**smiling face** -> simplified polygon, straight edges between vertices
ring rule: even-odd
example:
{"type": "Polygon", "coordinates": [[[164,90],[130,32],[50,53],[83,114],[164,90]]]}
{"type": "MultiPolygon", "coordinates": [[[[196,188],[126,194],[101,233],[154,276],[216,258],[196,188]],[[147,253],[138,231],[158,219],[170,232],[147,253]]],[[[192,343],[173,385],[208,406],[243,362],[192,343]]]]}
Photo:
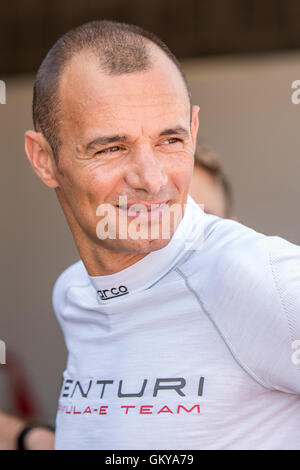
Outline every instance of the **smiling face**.
{"type": "MultiPolygon", "coordinates": [[[[161,216],[167,205],[179,204],[184,209],[193,170],[193,160],[198,124],[198,107],[193,107],[191,120],[190,105],[186,88],[182,78],[175,65],[160,51],[153,48],[151,54],[152,66],[147,71],[117,75],[108,75],[101,72],[94,56],[85,52],[76,55],[68,65],[61,78],[59,93],[62,107],[62,116],[60,120],[60,135],[62,143],[60,150],[58,169],[55,176],[57,183],[56,192],[77,244],[96,247],[101,246],[111,251],[123,253],[144,253],[161,248],[170,240],[159,237],[154,239],[150,235],[143,239],[133,240],[127,230],[127,238],[119,239],[122,228],[117,217],[126,218],[129,226],[134,218],[119,201],[119,196],[126,196],[128,206],[143,203],[148,210],[151,204],[158,204],[155,212],[140,215],[138,219],[142,225],[153,223],[161,224],[161,216]],[[100,219],[96,209],[103,204],[112,204],[117,216],[115,239],[99,239],[96,229],[100,219]]],[[[171,237],[176,227],[171,224],[171,237]]]]}

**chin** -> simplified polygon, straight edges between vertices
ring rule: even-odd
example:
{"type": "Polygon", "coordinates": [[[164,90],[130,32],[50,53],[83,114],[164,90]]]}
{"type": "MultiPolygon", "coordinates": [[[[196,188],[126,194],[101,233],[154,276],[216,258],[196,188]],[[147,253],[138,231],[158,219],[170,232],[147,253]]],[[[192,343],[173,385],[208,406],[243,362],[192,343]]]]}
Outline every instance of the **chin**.
{"type": "Polygon", "coordinates": [[[164,239],[142,240],[141,239],[135,240],[130,239],[122,240],[114,240],[113,244],[111,244],[110,249],[114,251],[122,252],[123,253],[127,253],[145,254],[162,249],[169,243],[170,239],[164,239]]]}
{"type": "Polygon", "coordinates": [[[148,247],[149,245],[150,249],[149,251],[156,251],[161,249],[165,247],[170,241],[170,239],[155,239],[148,242],[148,247]]]}

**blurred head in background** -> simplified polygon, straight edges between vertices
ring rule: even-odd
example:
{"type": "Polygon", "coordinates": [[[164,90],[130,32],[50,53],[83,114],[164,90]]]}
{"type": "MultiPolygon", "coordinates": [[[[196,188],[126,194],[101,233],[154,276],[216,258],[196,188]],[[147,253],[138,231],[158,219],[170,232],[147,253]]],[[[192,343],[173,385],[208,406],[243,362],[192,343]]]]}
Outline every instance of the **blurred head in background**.
{"type": "Polygon", "coordinates": [[[222,166],[217,159],[214,151],[205,145],[201,144],[197,148],[195,155],[195,163],[193,177],[190,186],[190,194],[197,204],[204,204],[204,212],[226,218],[231,218],[232,214],[232,192],[230,184],[224,173],[222,166]]]}

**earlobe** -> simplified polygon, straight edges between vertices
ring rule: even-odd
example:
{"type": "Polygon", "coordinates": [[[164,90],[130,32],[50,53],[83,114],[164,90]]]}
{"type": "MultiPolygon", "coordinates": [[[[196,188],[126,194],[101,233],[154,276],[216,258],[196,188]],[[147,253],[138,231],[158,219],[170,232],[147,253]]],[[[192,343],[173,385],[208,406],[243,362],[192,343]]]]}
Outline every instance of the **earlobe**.
{"type": "Polygon", "coordinates": [[[58,187],[58,183],[56,179],[54,166],[53,157],[51,157],[47,142],[46,141],[42,134],[34,131],[27,131],[25,134],[25,150],[28,158],[33,169],[46,186],[53,188],[58,187]]]}

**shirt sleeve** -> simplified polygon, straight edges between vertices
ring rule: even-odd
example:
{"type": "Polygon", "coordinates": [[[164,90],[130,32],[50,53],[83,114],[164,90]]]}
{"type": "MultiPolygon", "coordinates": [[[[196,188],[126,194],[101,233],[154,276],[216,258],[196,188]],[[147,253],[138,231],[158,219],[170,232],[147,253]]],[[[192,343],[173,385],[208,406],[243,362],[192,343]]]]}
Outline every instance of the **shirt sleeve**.
{"type": "Polygon", "coordinates": [[[279,237],[266,237],[269,255],[270,268],[274,282],[275,288],[278,293],[282,315],[288,327],[288,347],[289,353],[286,359],[287,363],[287,369],[282,371],[283,380],[287,372],[290,376],[286,378],[290,383],[294,384],[294,391],[300,394],[300,247],[285,240],[279,237]]]}
{"type": "Polygon", "coordinates": [[[267,388],[293,394],[300,394],[300,363],[297,359],[297,345],[300,338],[300,247],[278,237],[264,236],[249,244],[249,254],[247,261],[241,263],[234,274],[237,291],[235,298],[238,302],[232,310],[231,319],[231,324],[226,327],[232,344],[242,364],[267,388]]]}
{"type": "Polygon", "coordinates": [[[206,314],[210,319],[238,363],[254,380],[269,389],[300,395],[300,247],[276,236],[266,236],[236,222],[219,220],[214,222],[214,226],[206,240],[203,251],[198,254],[198,267],[189,276],[189,281],[192,288],[206,314]]]}

